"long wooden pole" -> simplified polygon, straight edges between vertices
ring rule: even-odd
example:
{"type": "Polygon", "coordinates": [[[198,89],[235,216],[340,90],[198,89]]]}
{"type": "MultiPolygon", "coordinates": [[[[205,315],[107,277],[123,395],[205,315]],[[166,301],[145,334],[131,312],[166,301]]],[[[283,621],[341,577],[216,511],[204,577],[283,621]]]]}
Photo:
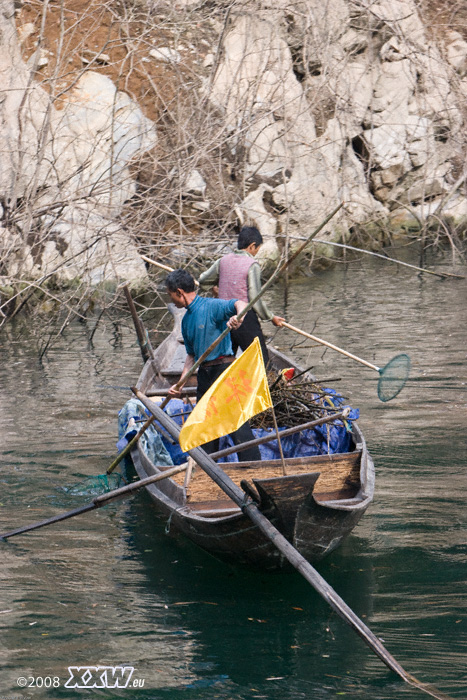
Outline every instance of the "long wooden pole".
{"type": "Polygon", "coordinates": [[[442,278],[449,277],[460,279],[465,279],[465,276],[452,273],[442,272],[441,273],[422,268],[390,257],[386,255],[381,254],[345,244],[316,239],[312,242],[338,247],[381,258],[387,262],[395,263],[415,270],[420,272],[437,276],[442,278]]]}
{"type": "MultiPolygon", "coordinates": [[[[140,257],[145,261],[159,268],[172,273],[173,269],[169,266],[161,263],[153,259],[141,254],[140,257]]],[[[199,282],[195,279],[195,285],[199,287],[199,282]]]]}
{"type": "Polygon", "coordinates": [[[410,367],[410,359],[407,354],[401,353],[395,356],[382,368],[379,367],[328,342],[310,334],[285,322],[281,322],[281,327],[287,328],[342,354],[378,372],[380,376],[378,383],[378,396],[382,402],[386,402],[396,397],[406,384],[409,375],[410,367]],[[395,367],[398,367],[398,376],[394,371],[395,367]]]}
{"type": "Polygon", "coordinates": [[[174,269],[169,266],[159,262],[142,254],[139,256],[145,261],[166,271],[170,272],[174,271],[172,270],[174,269]]]}
{"type": "Polygon", "coordinates": [[[154,352],[148,336],[143,324],[137,313],[136,308],[127,284],[123,284],[124,293],[131,313],[139,344],[144,363],[149,359],[154,359],[154,352]]]}
{"type": "Polygon", "coordinates": [[[381,374],[381,368],[338,347],[334,345],[329,342],[319,338],[304,331],[286,322],[282,322],[281,326],[301,335],[307,338],[319,343],[327,347],[376,371],[381,374]]]}
{"type": "Polygon", "coordinates": [[[128,495],[145,486],[171,477],[187,469],[187,464],[183,464],[156,475],[137,481],[94,498],[90,503],[76,509],[71,510],[48,519],[40,521],[0,534],[0,540],[5,540],[11,537],[44,527],[76,516],[103,506],[112,501],[128,495]]]}
{"type": "MultiPolygon", "coordinates": [[[[271,542],[328,603],[337,614],[349,624],[380,659],[407,683],[440,700],[452,700],[434,688],[421,682],[405,670],[387,650],[379,639],[351,609],[318,572],[272,524],[260,510],[255,502],[240,488],[227,475],[202,448],[196,447],[188,452],[192,457],[215,482],[241,509],[258,527],[271,542]]],[[[178,440],[180,428],[162,409],[140,392],[136,387],[132,389],[137,397],[171,435],[174,439],[178,440]]]]}

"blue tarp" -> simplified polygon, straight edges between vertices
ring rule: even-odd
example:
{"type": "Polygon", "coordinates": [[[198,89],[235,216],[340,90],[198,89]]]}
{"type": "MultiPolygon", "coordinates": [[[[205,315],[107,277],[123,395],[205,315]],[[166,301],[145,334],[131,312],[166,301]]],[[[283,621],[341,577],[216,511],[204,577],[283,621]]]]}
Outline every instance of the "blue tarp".
{"type": "MultiPolygon", "coordinates": [[[[118,415],[118,430],[119,440],[117,443],[117,448],[120,452],[136,434],[149,415],[144,405],[137,399],[131,399],[123,406],[118,415]]],[[[172,466],[176,463],[172,460],[170,453],[166,448],[163,440],[154,425],[150,425],[140,439],[143,448],[148,456],[154,464],[165,466],[172,466]]],[[[183,459],[182,462],[187,460],[183,459]]]]}
{"type": "MultiPolygon", "coordinates": [[[[299,432],[281,439],[283,453],[285,458],[300,457],[348,452],[351,442],[351,421],[359,419],[359,409],[351,409],[345,424],[339,420],[332,424],[324,424],[311,429],[299,432]]],[[[272,440],[259,446],[262,459],[281,459],[277,440],[272,440]]],[[[344,410],[344,399],[334,389],[325,389],[327,396],[325,406],[331,409],[344,410]]],[[[273,428],[252,430],[256,438],[275,433],[273,428]]],[[[232,446],[233,442],[229,435],[220,439],[220,449],[232,446]]],[[[234,453],[220,461],[238,461],[238,454],[234,453]]],[[[286,427],[279,427],[279,432],[284,431],[286,427]]]]}
{"type": "MultiPolygon", "coordinates": [[[[351,421],[359,418],[359,409],[352,409],[345,423],[341,421],[331,424],[326,424],[285,437],[281,442],[283,451],[285,457],[298,457],[347,452],[351,442],[351,421]]],[[[166,465],[177,465],[186,461],[187,455],[183,453],[179,445],[159,424],[160,433],[151,425],[141,439],[145,450],[150,458],[155,464],[166,465]]],[[[138,399],[130,399],[119,413],[119,441],[116,445],[120,451],[136,433],[142,423],[134,422],[148,417],[148,411],[138,399]]],[[[191,411],[191,406],[180,399],[171,399],[164,409],[180,427],[191,411]]],[[[262,459],[280,459],[280,455],[277,440],[273,440],[259,446],[262,459]]],[[[325,389],[328,395],[325,400],[325,407],[343,410],[344,400],[334,389],[325,389]]],[[[233,442],[229,435],[219,439],[219,450],[232,446],[233,442]]],[[[271,429],[253,429],[256,438],[275,432],[271,429]]],[[[234,453],[220,460],[228,462],[238,461],[238,454],[234,453]]],[[[279,426],[279,431],[287,429],[279,426]]]]}

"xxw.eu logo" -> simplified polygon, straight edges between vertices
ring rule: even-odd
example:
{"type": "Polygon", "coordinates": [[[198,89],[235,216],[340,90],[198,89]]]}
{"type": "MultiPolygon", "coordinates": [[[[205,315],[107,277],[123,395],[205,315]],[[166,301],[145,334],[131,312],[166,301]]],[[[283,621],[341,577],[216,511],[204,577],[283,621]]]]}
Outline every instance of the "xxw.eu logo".
{"type": "MultiPolygon", "coordinates": [[[[115,667],[105,666],[88,666],[74,667],[68,667],[70,676],[64,686],[68,688],[128,688],[132,675],[134,671],[134,667],[120,666],[115,667]]],[[[131,683],[130,687],[144,687],[144,680],[136,680],[131,683]]]]}

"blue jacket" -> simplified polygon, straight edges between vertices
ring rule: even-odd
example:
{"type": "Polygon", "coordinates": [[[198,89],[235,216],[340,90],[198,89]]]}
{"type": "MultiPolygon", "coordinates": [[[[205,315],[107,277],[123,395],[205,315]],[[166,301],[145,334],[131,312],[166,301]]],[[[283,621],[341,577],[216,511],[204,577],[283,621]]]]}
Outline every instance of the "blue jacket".
{"type": "MultiPolygon", "coordinates": [[[[235,303],[237,299],[225,300],[196,296],[187,309],[182,321],[182,333],[187,353],[194,356],[195,362],[211,344],[225,330],[227,320],[236,314],[235,303]]],[[[206,361],[215,359],[220,356],[233,354],[230,334],[228,334],[208,356],[206,361]]]]}

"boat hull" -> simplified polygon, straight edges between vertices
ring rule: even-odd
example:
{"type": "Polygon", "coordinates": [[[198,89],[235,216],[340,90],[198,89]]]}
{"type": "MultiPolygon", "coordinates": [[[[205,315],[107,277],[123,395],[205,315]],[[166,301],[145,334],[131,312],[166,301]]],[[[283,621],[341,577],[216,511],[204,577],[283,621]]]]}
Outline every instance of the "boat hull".
{"type": "MultiPolygon", "coordinates": [[[[351,448],[349,453],[286,459],[286,475],[281,461],[246,463],[228,463],[220,465],[230,478],[245,490],[249,497],[253,497],[261,511],[301,554],[310,562],[317,562],[334,550],[353,530],[372,501],[374,490],[374,466],[360,428],[353,422],[351,448]]],[[[269,570],[281,569],[290,566],[280,552],[233,500],[221,491],[212,492],[212,482],[204,473],[197,477],[203,496],[189,500],[183,480],[167,479],[145,487],[159,516],[168,520],[168,529],[182,533],[205,551],[226,562],[269,570]]],[[[174,330],[156,351],[154,358],[147,361],[136,386],[146,396],[166,391],[179,377],[185,356],[180,334],[179,318],[176,314],[174,330]]],[[[141,479],[163,472],[165,467],[157,468],[145,452],[141,443],[131,453],[136,472],[141,479]]],[[[270,347],[270,354],[277,369],[294,366],[301,371],[288,357],[270,347]]],[[[172,429],[172,419],[167,416],[165,430],[172,429]]],[[[175,435],[179,428],[174,424],[175,435]]]]}
{"type": "MultiPolygon", "coordinates": [[[[360,496],[360,502],[356,503],[354,499],[345,508],[343,503],[318,503],[312,495],[319,473],[311,473],[304,475],[294,475],[264,480],[255,480],[254,484],[260,496],[259,506],[262,512],[308,561],[315,563],[333,551],[353,530],[371,502],[371,498],[360,496]]],[[[182,488],[169,479],[145,487],[156,508],[158,516],[168,520],[168,529],[180,532],[201,548],[225,562],[272,570],[288,567],[288,563],[271,542],[233,502],[211,512],[194,510],[183,502],[182,488]]],[[[144,478],[164,471],[157,469],[147,457],[142,449],[138,448],[132,451],[133,462],[139,477],[144,478]]]]}

